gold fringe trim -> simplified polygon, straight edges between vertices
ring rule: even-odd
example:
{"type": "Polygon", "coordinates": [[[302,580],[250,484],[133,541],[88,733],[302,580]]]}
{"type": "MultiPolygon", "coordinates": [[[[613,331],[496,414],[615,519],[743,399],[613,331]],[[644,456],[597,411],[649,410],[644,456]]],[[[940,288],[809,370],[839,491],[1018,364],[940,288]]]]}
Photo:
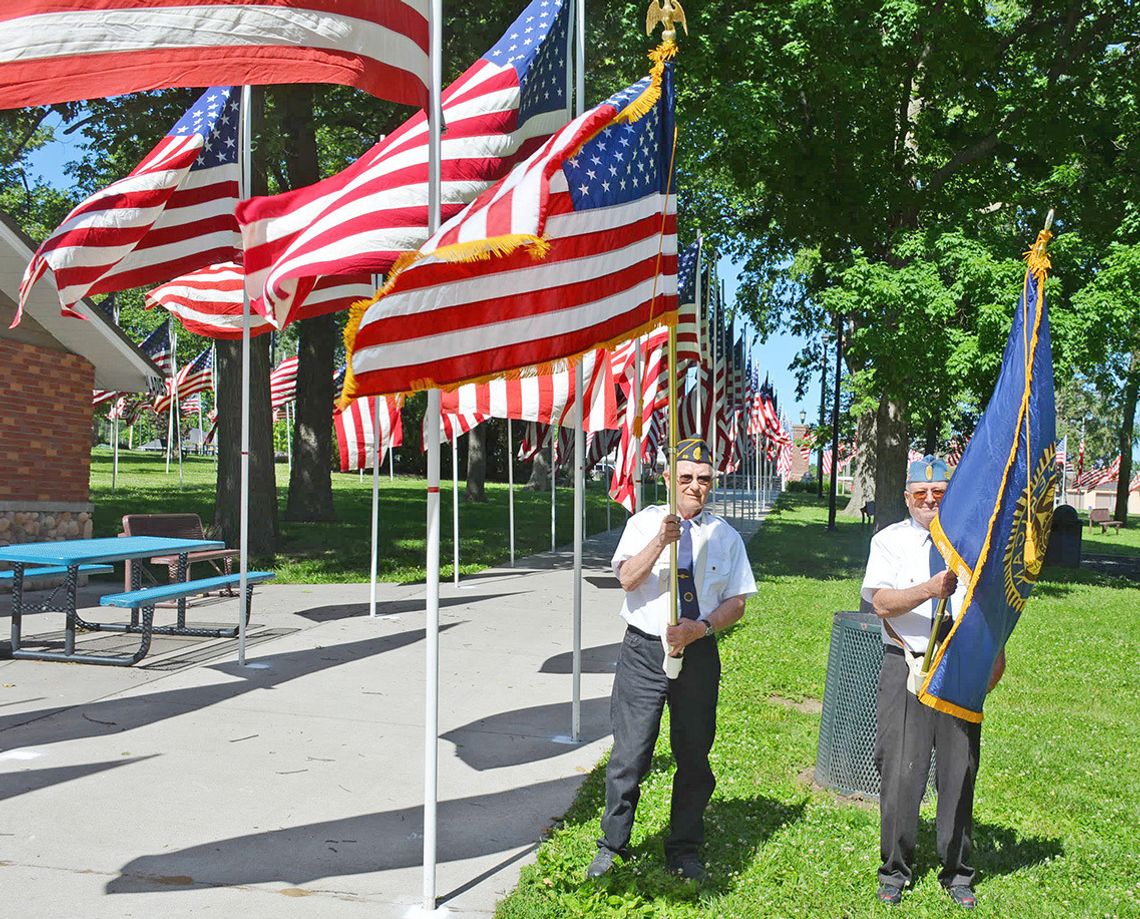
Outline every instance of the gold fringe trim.
{"type": "Polygon", "coordinates": [[[1047,246],[1053,235],[1050,230],[1041,230],[1035,242],[1024,255],[1030,272],[1039,284],[1045,281],[1052,266],[1051,260],[1047,252],[1047,246]]]}

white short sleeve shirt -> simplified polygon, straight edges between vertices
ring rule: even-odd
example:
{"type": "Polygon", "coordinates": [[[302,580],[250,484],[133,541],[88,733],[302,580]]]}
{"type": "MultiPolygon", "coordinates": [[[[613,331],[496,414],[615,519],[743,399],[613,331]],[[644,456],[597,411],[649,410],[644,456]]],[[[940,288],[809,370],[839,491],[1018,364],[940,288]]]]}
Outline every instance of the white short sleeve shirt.
{"type": "MultiPolygon", "coordinates": [[[[932,543],[929,531],[909,518],[882,529],[872,538],[869,557],[861,591],[862,598],[871,603],[873,591],[883,588],[905,589],[928,580],[936,573],[946,568],[943,562],[931,572],[930,554],[932,543]]],[[[925,601],[907,613],[885,620],[881,628],[884,644],[898,645],[887,633],[885,622],[889,622],[891,627],[915,654],[925,654],[933,619],[934,603],[925,601]]],[[[963,580],[959,580],[958,588],[950,599],[950,612],[956,618],[965,602],[966,586],[963,580]]]]}
{"type": "MultiPolygon", "coordinates": [[[[693,546],[693,568],[701,620],[706,618],[728,598],[756,594],[757,589],[743,541],[739,534],[724,518],[705,510],[694,518],[691,530],[693,546]]],[[[667,549],[662,552],[645,581],[634,591],[625,592],[620,614],[626,623],[646,633],[661,636],[665,630],[669,615],[670,553],[667,549]]],[[[666,506],[650,506],[629,519],[612,560],[613,572],[620,577],[620,566],[647,546],[660,530],[662,519],[669,513],[666,506]]]]}

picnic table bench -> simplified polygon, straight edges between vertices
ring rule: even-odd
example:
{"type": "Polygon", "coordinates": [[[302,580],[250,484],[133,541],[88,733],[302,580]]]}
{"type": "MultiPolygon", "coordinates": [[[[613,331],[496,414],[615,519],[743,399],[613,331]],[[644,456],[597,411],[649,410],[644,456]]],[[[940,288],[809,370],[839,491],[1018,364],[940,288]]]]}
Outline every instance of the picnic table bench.
{"type": "MultiPolygon", "coordinates": [[[[180,539],[206,540],[205,530],[199,515],[188,513],[166,514],[130,514],[122,516],[122,536],[149,536],[180,539]]],[[[189,552],[186,556],[187,568],[185,578],[178,578],[179,557],[172,553],[149,558],[149,563],[167,566],[170,583],[191,577],[193,564],[207,561],[217,575],[229,575],[233,573],[233,560],[240,556],[240,551],[223,547],[219,549],[206,549],[189,552]]],[[[124,574],[124,591],[132,590],[136,565],[127,559],[124,574]]],[[[233,596],[232,588],[228,585],[223,588],[228,595],[233,596]]]]}
{"type": "MultiPolygon", "coordinates": [[[[12,571],[2,578],[12,584],[11,657],[28,659],[125,666],[139,662],[149,650],[152,634],[216,637],[233,637],[241,628],[201,629],[185,625],[186,598],[240,585],[241,575],[237,573],[196,580],[185,580],[189,556],[195,552],[224,549],[224,543],[207,540],[177,539],[149,536],[124,537],[22,544],[0,547],[0,561],[12,563],[12,571]],[[176,557],[175,583],[141,588],[141,566],[135,566],[129,590],[104,597],[100,605],[131,609],[130,624],[86,622],[78,613],[76,599],[78,576],[82,573],[104,573],[113,570],[109,562],[135,560],[166,556],[176,557]],[[21,647],[22,616],[27,612],[64,612],[66,619],[62,650],[21,647]],[[76,630],[139,633],[140,648],[132,654],[103,654],[75,651],[76,630]],[[55,589],[46,600],[35,602],[24,599],[23,591],[26,580],[49,575],[64,576],[64,587],[55,589]],[[162,600],[175,600],[178,604],[176,625],[155,627],[153,621],[154,607],[162,600]],[[62,589],[63,600],[55,599],[62,589]]],[[[247,572],[247,599],[251,601],[253,585],[274,577],[272,572],[247,572]]]]}
{"type": "Polygon", "coordinates": [[[1118,533],[1122,525],[1121,521],[1112,518],[1108,508],[1092,508],[1089,512],[1090,529],[1094,529],[1097,524],[1101,525],[1102,534],[1106,534],[1110,526],[1118,533]]]}

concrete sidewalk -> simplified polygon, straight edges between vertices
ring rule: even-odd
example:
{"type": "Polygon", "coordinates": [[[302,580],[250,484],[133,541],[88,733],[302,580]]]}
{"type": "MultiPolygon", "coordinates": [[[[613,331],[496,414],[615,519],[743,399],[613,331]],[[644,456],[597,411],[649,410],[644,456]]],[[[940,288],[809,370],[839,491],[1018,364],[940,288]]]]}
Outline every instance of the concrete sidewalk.
{"type": "MultiPolygon", "coordinates": [[[[0,662],[0,879],[6,915],[29,919],[64,917],[238,916],[403,917],[421,905],[424,665],[423,586],[380,585],[380,619],[368,618],[368,585],[260,586],[255,593],[247,668],[235,665],[236,641],[159,638],[144,664],[130,669],[6,660],[0,662]]],[[[557,741],[570,732],[571,555],[568,549],[523,559],[516,568],[490,570],[442,587],[438,893],[451,915],[485,917],[514,885],[548,827],[569,807],[583,778],[609,746],[608,696],[623,626],[616,613],[621,591],[607,566],[620,529],[587,543],[583,611],[582,744],[557,741]]],[[[234,622],[235,599],[194,608],[190,621],[234,622]]],[[[27,616],[25,635],[60,627],[62,616],[27,616]]],[[[85,588],[83,604],[97,620],[95,605],[106,585],[85,588]]],[[[124,637],[99,634],[81,639],[107,651],[124,637]]],[[[735,520],[747,540],[759,521],[735,520]]]]}

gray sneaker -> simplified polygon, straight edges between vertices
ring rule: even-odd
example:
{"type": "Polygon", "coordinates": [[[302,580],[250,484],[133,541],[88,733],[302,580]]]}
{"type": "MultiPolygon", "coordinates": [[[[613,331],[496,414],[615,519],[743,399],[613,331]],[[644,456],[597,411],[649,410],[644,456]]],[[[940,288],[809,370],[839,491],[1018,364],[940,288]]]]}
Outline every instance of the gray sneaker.
{"type": "Polygon", "coordinates": [[[587,879],[597,879],[608,873],[612,869],[614,862],[615,854],[612,850],[603,847],[599,847],[596,855],[587,869],[586,874],[587,879]]]}

